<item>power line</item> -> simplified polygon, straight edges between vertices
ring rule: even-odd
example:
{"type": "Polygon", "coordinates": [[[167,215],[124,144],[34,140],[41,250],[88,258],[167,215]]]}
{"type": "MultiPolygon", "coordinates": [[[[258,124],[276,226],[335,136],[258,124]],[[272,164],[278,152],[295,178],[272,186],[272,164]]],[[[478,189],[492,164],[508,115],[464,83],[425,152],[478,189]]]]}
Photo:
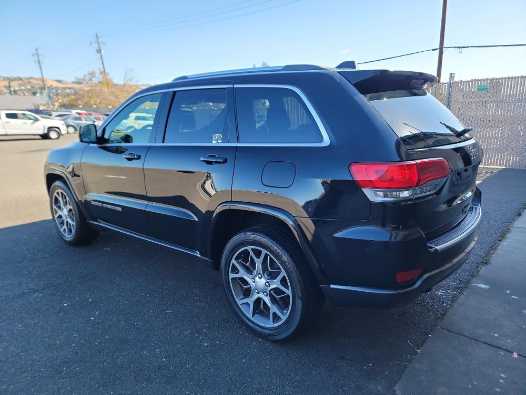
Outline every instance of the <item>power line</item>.
{"type": "Polygon", "coordinates": [[[237,12],[249,9],[270,3],[276,0],[246,0],[233,3],[226,6],[217,7],[195,15],[184,16],[177,18],[171,18],[169,23],[162,23],[156,24],[156,27],[164,28],[180,24],[184,24],[201,20],[208,18],[213,17],[221,16],[233,12],[237,12]]]}
{"type": "MultiPolygon", "coordinates": [[[[449,46],[443,46],[443,49],[460,49],[458,50],[467,49],[493,48],[521,47],[526,47],[526,43],[518,43],[516,44],[499,44],[477,45],[449,46]]],[[[436,51],[439,50],[439,46],[434,48],[427,49],[416,51],[410,52],[388,57],[371,60],[359,62],[356,64],[367,64],[381,61],[388,60],[405,57],[417,54],[436,51]]]]}
{"type": "Polygon", "coordinates": [[[161,31],[172,30],[199,25],[206,23],[214,23],[252,15],[287,6],[297,3],[304,0],[290,0],[279,3],[274,3],[273,0],[258,1],[258,2],[251,4],[246,4],[234,8],[230,7],[221,9],[221,8],[214,9],[207,13],[201,15],[197,15],[179,18],[167,25],[161,25],[157,24],[151,27],[145,26],[141,27],[141,31],[161,31]]]}

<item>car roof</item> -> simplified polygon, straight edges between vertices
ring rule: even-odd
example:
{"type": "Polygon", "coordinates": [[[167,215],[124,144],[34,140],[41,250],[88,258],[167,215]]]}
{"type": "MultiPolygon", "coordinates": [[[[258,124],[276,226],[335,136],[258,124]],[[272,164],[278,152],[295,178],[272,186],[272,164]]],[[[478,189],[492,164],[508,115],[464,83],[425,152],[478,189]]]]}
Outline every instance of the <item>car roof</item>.
{"type": "Polygon", "coordinates": [[[332,68],[306,64],[299,64],[280,66],[265,67],[219,71],[190,75],[179,76],[170,82],[148,87],[135,93],[132,97],[166,90],[172,90],[176,88],[198,86],[231,85],[236,83],[267,84],[271,84],[273,79],[282,81],[287,79],[288,75],[292,80],[299,75],[311,74],[318,75],[322,74],[345,75],[346,80],[355,86],[366,81],[375,81],[387,79],[412,79],[417,78],[426,81],[436,81],[435,77],[428,74],[410,71],[394,71],[383,69],[358,70],[348,66],[353,62],[343,62],[338,66],[332,68]]]}
{"type": "Polygon", "coordinates": [[[170,90],[183,87],[223,85],[231,85],[238,82],[258,84],[259,83],[272,83],[272,76],[295,76],[306,73],[321,73],[319,74],[333,73],[334,70],[313,65],[288,65],[286,66],[266,67],[243,69],[230,70],[191,75],[180,76],[169,82],[148,87],[135,93],[132,97],[139,95],[143,95],[150,92],[156,92],[166,90],[170,90]]]}

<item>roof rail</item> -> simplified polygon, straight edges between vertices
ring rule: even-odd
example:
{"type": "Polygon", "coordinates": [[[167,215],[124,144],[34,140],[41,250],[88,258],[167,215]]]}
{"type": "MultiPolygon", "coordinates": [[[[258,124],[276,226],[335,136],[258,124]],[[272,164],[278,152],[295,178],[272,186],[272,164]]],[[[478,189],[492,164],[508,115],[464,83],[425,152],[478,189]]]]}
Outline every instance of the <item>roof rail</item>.
{"type": "Polygon", "coordinates": [[[178,81],[190,79],[225,76],[232,75],[244,74],[259,73],[266,73],[284,71],[298,71],[321,70],[325,69],[317,65],[301,64],[291,64],[293,65],[277,66],[272,66],[258,67],[238,69],[210,72],[190,75],[186,75],[180,76],[171,81],[178,81]]]}

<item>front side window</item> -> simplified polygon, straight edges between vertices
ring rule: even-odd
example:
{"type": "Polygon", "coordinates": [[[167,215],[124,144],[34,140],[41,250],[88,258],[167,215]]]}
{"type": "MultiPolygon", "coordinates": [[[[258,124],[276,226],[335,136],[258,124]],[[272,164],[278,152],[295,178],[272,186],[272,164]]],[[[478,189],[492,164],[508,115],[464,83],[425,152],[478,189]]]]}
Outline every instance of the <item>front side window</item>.
{"type": "Polygon", "coordinates": [[[305,104],[299,95],[291,89],[274,87],[238,87],[236,91],[236,102],[238,118],[239,138],[240,143],[319,143],[323,141],[319,128],[305,104]]]}
{"type": "Polygon", "coordinates": [[[38,119],[35,115],[28,113],[18,113],[18,118],[24,120],[37,121],[38,119]]]}
{"type": "Polygon", "coordinates": [[[227,131],[227,90],[222,88],[210,88],[208,89],[182,90],[176,91],[171,108],[166,131],[165,143],[204,143],[208,144],[213,143],[217,144],[229,142],[229,137],[227,131]]]}
{"type": "Polygon", "coordinates": [[[154,121],[161,98],[161,94],[153,94],[136,99],[123,108],[108,124],[105,128],[105,135],[110,144],[118,144],[122,143],[131,144],[146,144],[150,142],[153,136],[154,121]]]}

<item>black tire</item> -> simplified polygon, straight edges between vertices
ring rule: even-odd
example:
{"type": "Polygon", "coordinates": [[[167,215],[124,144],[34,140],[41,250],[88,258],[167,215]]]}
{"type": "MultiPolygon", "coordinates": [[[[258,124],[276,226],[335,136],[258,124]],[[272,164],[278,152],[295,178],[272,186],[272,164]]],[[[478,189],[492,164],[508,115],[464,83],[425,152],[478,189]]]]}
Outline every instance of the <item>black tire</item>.
{"type": "Polygon", "coordinates": [[[79,207],[73,195],[65,183],[61,181],[57,181],[52,184],[49,192],[50,200],[50,209],[57,233],[64,242],[70,245],[86,245],[93,241],[99,233],[89,225],[79,207]],[[56,218],[54,206],[55,202],[55,197],[60,192],[65,194],[69,201],[70,210],[68,210],[72,219],[74,219],[75,226],[68,228],[71,230],[71,234],[61,231],[60,220],[56,218]]]}
{"type": "Polygon", "coordinates": [[[47,131],[46,137],[47,139],[56,140],[60,139],[61,135],[61,133],[59,129],[55,128],[49,128],[47,131]]]}
{"type": "MultiPolygon", "coordinates": [[[[296,242],[287,235],[272,227],[259,227],[245,230],[231,238],[224,249],[221,261],[221,271],[226,295],[237,316],[257,335],[272,341],[278,341],[288,339],[311,326],[317,318],[323,302],[321,291],[296,242]],[[269,252],[272,258],[277,261],[287,276],[286,283],[290,285],[291,295],[287,318],[274,327],[261,326],[248,316],[249,313],[244,312],[236,300],[236,295],[230,280],[231,262],[233,257],[244,250],[251,247],[261,248],[269,252]]],[[[250,284],[251,288],[249,292],[251,296],[262,297],[254,295],[256,285],[253,280],[254,285],[250,284]]],[[[270,312],[270,321],[274,315],[270,312]]],[[[267,297],[270,301],[270,290],[267,297]]]]}

